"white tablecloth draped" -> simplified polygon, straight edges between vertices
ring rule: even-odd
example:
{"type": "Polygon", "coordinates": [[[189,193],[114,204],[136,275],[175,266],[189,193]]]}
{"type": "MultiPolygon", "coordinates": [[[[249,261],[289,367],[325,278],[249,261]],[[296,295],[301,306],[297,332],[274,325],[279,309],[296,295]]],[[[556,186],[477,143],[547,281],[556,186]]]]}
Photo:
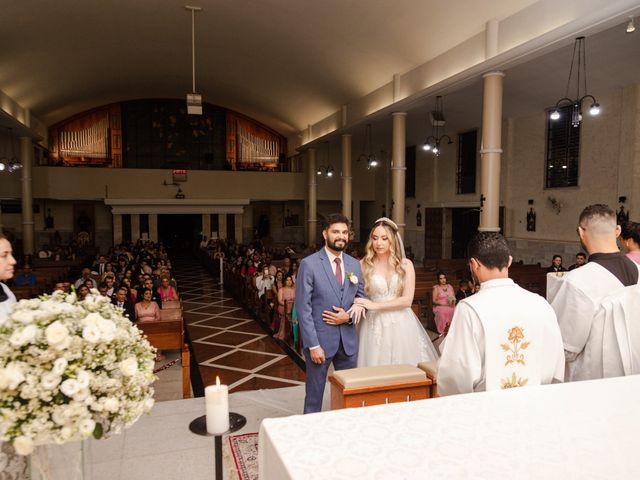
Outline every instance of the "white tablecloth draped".
{"type": "Polygon", "coordinates": [[[260,480],[303,479],[423,479],[427,478],[520,479],[640,479],[640,375],[585,382],[541,386],[455,396],[398,404],[394,404],[264,420],[260,430],[260,480]]]}

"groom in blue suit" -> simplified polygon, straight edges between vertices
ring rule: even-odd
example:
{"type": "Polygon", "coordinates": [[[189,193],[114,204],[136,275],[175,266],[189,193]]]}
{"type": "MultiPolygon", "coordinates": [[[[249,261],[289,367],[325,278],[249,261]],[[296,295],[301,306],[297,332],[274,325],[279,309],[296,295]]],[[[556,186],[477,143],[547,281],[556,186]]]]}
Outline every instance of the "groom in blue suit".
{"type": "MultiPolygon", "coordinates": [[[[302,260],[296,278],[296,288],[295,305],[301,331],[306,362],[306,389],[304,413],[321,412],[322,403],[328,368],[332,362],[336,370],[352,368],[357,367],[358,339],[354,323],[347,312],[353,305],[354,297],[365,297],[362,274],[359,262],[354,258],[344,253],[349,240],[349,218],[340,214],[332,214],[327,219],[323,234],[325,241],[325,247],[302,260]]],[[[363,310],[357,305],[353,316],[357,319],[363,310]]]]}

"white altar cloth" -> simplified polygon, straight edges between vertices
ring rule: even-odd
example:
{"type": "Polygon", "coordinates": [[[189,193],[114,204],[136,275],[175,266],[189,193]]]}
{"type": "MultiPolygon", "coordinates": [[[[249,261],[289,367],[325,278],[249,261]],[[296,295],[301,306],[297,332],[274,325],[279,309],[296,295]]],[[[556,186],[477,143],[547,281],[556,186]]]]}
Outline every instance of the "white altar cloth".
{"type": "Polygon", "coordinates": [[[260,429],[260,480],[305,479],[469,479],[640,479],[640,413],[640,375],[609,379],[532,387],[445,397],[413,402],[358,408],[264,420],[260,429]]]}

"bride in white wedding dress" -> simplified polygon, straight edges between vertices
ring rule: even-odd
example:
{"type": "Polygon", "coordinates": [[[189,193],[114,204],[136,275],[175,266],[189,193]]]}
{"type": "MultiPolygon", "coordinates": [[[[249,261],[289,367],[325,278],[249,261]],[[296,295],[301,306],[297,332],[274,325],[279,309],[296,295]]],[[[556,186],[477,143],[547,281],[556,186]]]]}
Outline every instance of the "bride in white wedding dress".
{"type": "Polygon", "coordinates": [[[438,354],[427,333],[411,309],[415,287],[415,272],[412,262],[404,256],[404,248],[395,223],[384,216],[375,222],[367,243],[365,255],[361,262],[364,279],[365,290],[370,299],[358,298],[354,301],[367,309],[366,317],[359,322],[359,340],[358,367],[395,364],[408,364],[415,365],[420,362],[438,360],[438,354]]]}

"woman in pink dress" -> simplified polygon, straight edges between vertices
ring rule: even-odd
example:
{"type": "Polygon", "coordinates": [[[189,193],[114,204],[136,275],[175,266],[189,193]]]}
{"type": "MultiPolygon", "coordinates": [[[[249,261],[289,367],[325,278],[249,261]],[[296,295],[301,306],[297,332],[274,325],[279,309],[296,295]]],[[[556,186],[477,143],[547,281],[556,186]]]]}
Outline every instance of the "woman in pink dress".
{"type": "Polygon", "coordinates": [[[620,238],[621,238],[621,242],[626,252],[627,257],[628,257],[636,263],[640,264],[640,224],[635,222],[628,222],[622,226],[620,238]]]}
{"type": "Polygon", "coordinates": [[[455,308],[455,292],[453,286],[447,283],[446,275],[441,271],[438,275],[438,284],[434,286],[432,294],[433,311],[435,316],[435,321],[438,333],[444,333],[447,327],[451,322],[455,308]]]}
{"type": "Polygon", "coordinates": [[[295,290],[292,275],[286,274],[284,281],[284,286],[278,290],[278,309],[277,309],[279,321],[278,331],[273,337],[281,340],[285,339],[287,331],[287,318],[291,323],[291,309],[295,300],[295,290]]]}
{"type": "Polygon", "coordinates": [[[152,297],[153,293],[150,289],[145,289],[143,292],[143,300],[135,305],[135,310],[137,322],[145,323],[143,322],[160,321],[160,310],[158,304],[154,301],[152,301],[152,297]]]}
{"type": "Polygon", "coordinates": [[[170,279],[168,276],[164,275],[161,280],[161,285],[157,290],[162,302],[171,301],[178,301],[179,297],[177,292],[175,288],[170,284],[170,279]]]}

